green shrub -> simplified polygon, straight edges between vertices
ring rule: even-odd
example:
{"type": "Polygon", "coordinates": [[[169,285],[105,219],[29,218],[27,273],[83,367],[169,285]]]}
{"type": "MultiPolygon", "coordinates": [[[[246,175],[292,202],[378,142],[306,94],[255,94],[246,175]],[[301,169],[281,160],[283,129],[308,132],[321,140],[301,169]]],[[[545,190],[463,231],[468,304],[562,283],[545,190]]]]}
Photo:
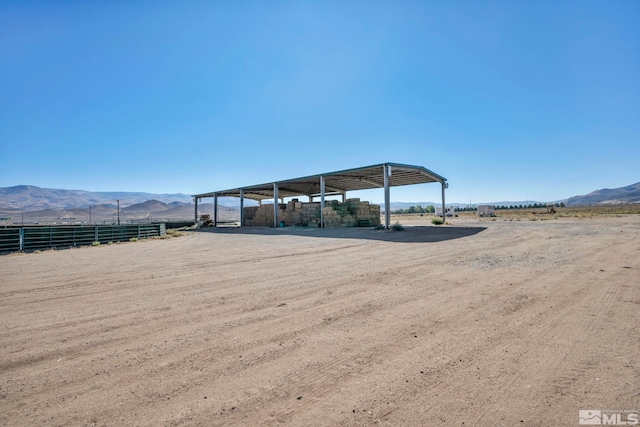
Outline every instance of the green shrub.
{"type": "Polygon", "coordinates": [[[436,217],[432,219],[431,222],[434,225],[441,225],[445,222],[440,217],[436,217]]]}
{"type": "Polygon", "coordinates": [[[403,226],[397,221],[392,227],[393,230],[396,231],[402,231],[404,230],[404,226],[403,226]]]}

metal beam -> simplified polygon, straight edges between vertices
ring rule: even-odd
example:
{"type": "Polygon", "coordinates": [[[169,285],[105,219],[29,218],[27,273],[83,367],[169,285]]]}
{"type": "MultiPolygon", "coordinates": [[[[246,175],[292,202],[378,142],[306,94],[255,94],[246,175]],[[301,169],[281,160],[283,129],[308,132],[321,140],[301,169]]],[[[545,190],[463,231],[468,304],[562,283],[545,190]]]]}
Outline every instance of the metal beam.
{"type": "Polygon", "coordinates": [[[320,221],[320,227],[324,229],[324,221],[323,212],[325,205],[325,181],[324,176],[320,176],[320,194],[321,200],[320,221]]]}
{"type": "Polygon", "coordinates": [[[198,221],[198,207],[199,199],[198,197],[194,197],[195,207],[194,222],[194,226],[197,225],[198,221]]]}
{"type": "Polygon", "coordinates": [[[218,217],[218,194],[216,193],[214,193],[214,212],[213,223],[214,227],[217,227],[218,217]]]}
{"type": "Polygon", "coordinates": [[[433,180],[433,182],[439,182],[443,183],[445,182],[438,178],[433,175],[422,170],[419,170],[419,171],[422,175],[427,177],[433,180]]]}
{"type": "MultiPolygon", "coordinates": [[[[345,192],[327,192],[325,186],[325,196],[339,196],[343,194],[345,194],[345,192]]],[[[320,197],[321,195],[321,193],[316,193],[318,194],[312,194],[311,197],[320,197]]]]}
{"type": "Polygon", "coordinates": [[[379,188],[383,188],[384,186],[380,184],[360,176],[359,181],[364,182],[379,188]]]}
{"type": "Polygon", "coordinates": [[[442,182],[441,187],[442,185],[442,213],[443,225],[446,221],[446,217],[445,198],[445,182],[442,182]]]}
{"type": "Polygon", "coordinates": [[[279,199],[278,190],[278,184],[274,182],[273,186],[274,198],[274,228],[278,227],[278,197],[279,199]]]}
{"type": "Polygon", "coordinates": [[[388,229],[390,228],[390,201],[389,178],[389,168],[387,164],[383,165],[384,187],[385,211],[385,228],[388,229]]]}
{"type": "Polygon", "coordinates": [[[240,225],[241,227],[244,226],[244,190],[242,189],[240,189],[240,225]]]}
{"type": "Polygon", "coordinates": [[[328,190],[334,192],[341,193],[347,190],[344,189],[329,185],[326,185],[326,181],[325,183],[325,190],[328,190]]]}

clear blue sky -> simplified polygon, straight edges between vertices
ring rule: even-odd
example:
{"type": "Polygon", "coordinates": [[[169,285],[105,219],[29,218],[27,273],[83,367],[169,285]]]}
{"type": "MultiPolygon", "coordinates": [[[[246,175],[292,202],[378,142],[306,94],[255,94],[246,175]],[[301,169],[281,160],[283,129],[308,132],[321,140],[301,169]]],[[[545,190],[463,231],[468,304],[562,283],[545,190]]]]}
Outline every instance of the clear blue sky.
{"type": "MultiPolygon", "coordinates": [[[[3,1],[0,6],[0,187],[28,184],[52,188],[192,194],[390,161],[425,166],[449,179],[448,201],[554,200],[602,188],[623,186],[640,181],[640,0],[581,1],[300,1],[293,2],[193,1],[3,1]]],[[[392,198],[397,201],[439,200],[439,184],[393,189],[392,198]]],[[[367,197],[374,202],[383,199],[381,190],[367,197]]]]}

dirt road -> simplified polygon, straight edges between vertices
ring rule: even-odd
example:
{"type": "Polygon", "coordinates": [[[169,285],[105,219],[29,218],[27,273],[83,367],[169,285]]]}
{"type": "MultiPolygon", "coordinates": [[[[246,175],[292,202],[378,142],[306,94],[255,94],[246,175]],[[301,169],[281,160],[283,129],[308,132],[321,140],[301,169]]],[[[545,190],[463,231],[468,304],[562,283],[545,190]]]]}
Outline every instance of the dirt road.
{"type": "Polygon", "coordinates": [[[640,215],[620,217],[526,222],[452,220],[454,226],[411,228],[393,234],[368,230],[224,230],[190,233],[178,238],[0,257],[0,426],[173,426],[177,425],[416,426],[576,426],[580,409],[640,410],[640,215]]]}

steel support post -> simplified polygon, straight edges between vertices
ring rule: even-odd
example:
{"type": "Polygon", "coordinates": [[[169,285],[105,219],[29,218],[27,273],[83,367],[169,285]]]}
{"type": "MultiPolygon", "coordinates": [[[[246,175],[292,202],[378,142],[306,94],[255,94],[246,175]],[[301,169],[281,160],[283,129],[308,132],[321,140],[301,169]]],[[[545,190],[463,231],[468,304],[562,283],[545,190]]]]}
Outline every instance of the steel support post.
{"type": "Polygon", "coordinates": [[[194,197],[195,206],[194,215],[194,225],[197,225],[198,221],[198,207],[199,199],[198,197],[194,197]]]}
{"type": "Polygon", "coordinates": [[[383,165],[384,185],[385,212],[385,228],[388,229],[390,228],[390,200],[389,177],[390,171],[388,165],[383,165]]]}
{"type": "Polygon", "coordinates": [[[320,196],[321,200],[320,205],[321,203],[320,218],[320,227],[324,229],[324,212],[323,212],[325,205],[325,180],[323,176],[321,176],[320,179],[320,196]]]}
{"type": "Polygon", "coordinates": [[[275,182],[273,185],[274,193],[274,228],[278,228],[278,201],[279,197],[278,190],[278,186],[275,182]]]}
{"type": "Polygon", "coordinates": [[[240,226],[244,226],[244,190],[241,189],[240,192],[240,226]]]}
{"type": "Polygon", "coordinates": [[[443,223],[447,222],[446,221],[446,217],[445,198],[445,182],[442,182],[442,215],[443,223]]]}
{"type": "Polygon", "coordinates": [[[214,212],[213,223],[214,227],[217,227],[218,219],[218,194],[216,193],[214,193],[214,212]]]}

